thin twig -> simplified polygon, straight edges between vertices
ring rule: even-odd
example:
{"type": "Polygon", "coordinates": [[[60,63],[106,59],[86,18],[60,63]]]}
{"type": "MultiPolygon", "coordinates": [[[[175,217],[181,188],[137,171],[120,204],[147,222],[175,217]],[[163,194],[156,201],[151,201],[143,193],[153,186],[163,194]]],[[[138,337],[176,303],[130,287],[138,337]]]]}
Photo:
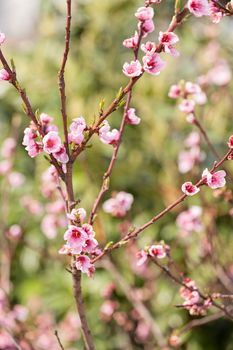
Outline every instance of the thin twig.
{"type": "MultiPolygon", "coordinates": [[[[147,228],[156,222],[169,212],[174,208],[184,201],[188,196],[185,194],[183,194],[175,201],[143,225],[138,228],[136,228],[127,233],[126,236],[114,244],[109,246],[105,249],[103,250],[101,254],[96,257],[92,260],[93,263],[100,259],[108,253],[112,251],[113,250],[117,249],[126,244],[131,240],[134,239],[142,232],[147,228]]],[[[228,158],[228,157],[232,152],[232,150],[229,150],[222,158],[219,162],[215,162],[212,167],[210,171],[212,173],[225,162],[228,158]]],[[[200,179],[195,185],[200,188],[204,183],[204,179],[200,179]]]]}
{"type": "Polygon", "coordinates": [[[59,335],[57,330],[56,329],[54,333],[55,335],[55,336],[57,339],[59,345],[62,350],[65,350],[60,339],[59,335]]]}
{"type": "Polygon", "coordinates": [[[193,320],[186,324],[178,333],[180,335],[181,335],[189,331],[193,328],[198,327],[205,324],[212,322],[221,318],[224,316],[224,312],[220,311],[212,315],[206,316],[200,319],[193,320]]]}
{"type": "Polygon", "coordinates": [[[155,339],[157,344],[161,347],[165,346],[166,344],[165,340],[159,327],[146,307],[138,298],[136,298],[134,293],[131,287],[123,277],[118,271],[115,265],[107,258],[105,258],[102,262],[102,266],[106,268],[111,274],[111,275],[116,281],[119,285],[127,298],[129,301],[138,312],[141,317],[148,326],[149,326],[152,333],[155,339]]]}
{"type": "Polygon", "coordinates": [[[70,39],[71,17],[71,0],[66,0],[67,11],[66,18],[66,24],[65,41],[65,45],[62,62],[61,65],[58,75],[59,81],[59,88],[61,103],[61,111],[63,123],[63,128],[65,140],[65,145],[67,154],[69,155],[68,138],[68,131],[67,122],[68,116],[67,118],[66,101],[65,79],[64,76],[65,70],[68,57],[70,44],[70,39]]]}

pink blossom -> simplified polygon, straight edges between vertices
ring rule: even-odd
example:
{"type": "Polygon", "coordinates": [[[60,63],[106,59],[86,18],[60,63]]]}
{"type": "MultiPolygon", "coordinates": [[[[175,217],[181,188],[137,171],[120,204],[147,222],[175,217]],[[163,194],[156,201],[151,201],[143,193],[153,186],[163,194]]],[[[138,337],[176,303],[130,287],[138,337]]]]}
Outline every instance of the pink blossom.
{"type": "Polygon", "coordinates": [[[231,71],[229,67],[225,61],[222,61],[210,70],[209,71],[207,75],[207,78],[209,82],[218,86],[223,86],[229,84],[230,80],[231,82],[232,75],[231,71]]]}
{"type": "Polygon", "coordinates": [[[156,75],[160,74],[160,72],[165,66],[165,62],[160,58],[159,54],[155,53],[151,55],[147,55],[143,57],[143,66],[144,70],[151,74],[156,75]]]}
{"type": "Polygon", "coordinates": [[[86,223],[82,225],[82,230],[85,232],[89,239],[90,238],[95,236],[95,232],[92,225],[91,225],[87,223],[86,223]]]}
{"type": "Polygon", "coordinates": [[[180,97],[181,93],[181,89],[179,85],[172,85],[170,88],[168,95],[171,98],[176,99],[176,98],[180,97]]]}
{"type": "Polygon", "coordinates": [[[128,47],[126,48],[136,49],[138,45],[138,40],[139,38],[138,33],[139,32],[135,31],[135,35],[133,37],[125,39],[123,42],[123,46],[128,47]]]}
{"type": "Polygon", "coordinates": [[[6,37],[4,33],[2,32],[0,32],[0,45],[4,43],[6,39],[6,37]]]}
{"type": "Polygon", "coordinates": [[[138,26],[139,30],[141,29],[143,37],[144,37],[148,36],[146,35],[153,32],[154,30],[155,29],[153,20],[146,20],[146,21],[139,23],[138,26]]]}
{"type": "Polygon", "coordinates": [[[79,118],[74,119],[70,126],[70,131],[71,131],[68,136],[69,137],[69,141],[70,143],[72,142],[79,145],[83,142],[84,138],[84,137],[83,133],[86,128],[86,123],[84,118],[83,117],[79,117],[79,118]]]}
{"type": "Polygon", "coordinates": [[[22,228],[17,224],[13,224],[15,225],[10,226],[7,232],[7,236],[10,238],[15,239],[19,239],[21,237],[22,233],[22,228]]]}
{"type": "Polygon", "coordinates": [[[134,125],[138,125],[140,123],[141,119],[135,114],[135,110],[134,108],[130,108],[129,110],[128,108],[126,120],[128,124],[134,125]]]}
{"type": "Polygon", "coordinates": [[[71,213],[67,213],[67,218],[70,220],[74,221],[81,220],[79,221],[84,221],[86,217],[86,210],[83,208],[79,208],[77,209],[72,209],[71,213]]]}
{"type": "Polygon", "coordinates": [[[233,136],[232,134],[229,138],[228,143],[228,147],[232,149],[233,149],[233,136]]]}
{"type": "Polygon", "coordinates": [[[182,186],[181,188],[183,193],[187,195],[188,196],[192,196],[199,192],[201,190],[196,186],[191,183],[193,182],[185,182],[182,186]]]}
{"type": "Polygon", "coordinates": [[[54,158],[58,160],[60,162],[64,164],[66,164],[69,160],[69,158],[66,152],[65,146],[62,144],[61,144],[59,149],[58,151],[53,153],[54,158]]]}
{"type": "Polygon", "coordinates": [[[88,237],[85,231],[81,228],[73,225],[69,225],[68,229],[65,233],[64,236],[64,240],[66,240],[68,245],[76,250],[77,253],[82,251],[83,246],[85,245],[85,241],[88,237]]]}
{"type": "Polygon", "coordinates": [[[218,171],[214,173],[209,172],[209,171],[207,168],[203,171],[202,178],[207,180],[206,181],[206,182],[209,187],[213,189],[224,187],[226,183],[225,176],[226,176],[226,172],[223,170],[218,171]]]}
{"type": "Polygon", "coordinates": [[[149,247],[148,251],[150,256],[155,257],[159,259],[162,259],[166,257],[167,255],[167,251],[166,246],[165,246],[161,244],[156,244],[158,245],[153,245],[149,247]]]}
{"type": "Polygon", "coordinates": [[[182,173],[186,173],[192,169],[196,163],[197,163],[204,160],[205,158],[205,153],[201,151],[199,146],[194,146],[189,150],[185,151],[181,151],[179,154],[178,161],[178,167],[180,172],[182,173]]]}
{"type": "Polygon", "coordinates": [[[184,142],[185,146],[190,147],[194,147],[199,145],[200,141],[200,134],[198,132],[194,131],[192,132],[191,132],[185,140],[184,142]]]}
{"type": "Polygon", "coordinates": [[[0,81],[9,81],[10,80],[10,76],[8,72],[4,69],[1,69],[0,72],[0,81]]]}
{"type": "Polygon", "coordinates": [[[108,319],[109,318],[113,315],[118,306],[118,303],[115,301],[110,300],[106,300],[102,305],[100,309],[101,316],[108,319]]]}
{"type": "Polygon", "coordinates": [[[135,16],[139,19],[137,20],[142,21],[151,20],[152,19],[154,15],[154,11],[153,8],[149,7],[141,7],[139,8],[138,8],[135,14],[135,16]]]}
{"type": "Polygon", "coordinates": [[[119,131],[116,129],[112,129],[110,132],[110,127],[108,122],[105,120],[103,123],[102,127],[99,130],[99,135],[101,142],[103,142],[105,144],[110,144],[114,145],[118,142],[120,135],[119,131]]]}
{"type": "Polygon", "coordinates": [[[75,265],[77,269],[77,270],[81,270],[84,273],[88,273],[90,268],[94,265],[91,264],[91,262],[90,258],[86,255],[78,255],[80,256],[76,257],[76,261],[75,265]]]}
{"type": "Polygon", "coordinates": [[[193,14],[197,17],[208,16],[209,14],[209,5],[208,0],[189,0],[187,5],[190,12],[193,14]]]}
{"type": "Polygon", "coordinates": [[[2,144],[1,151],[2,156],[6,158],[8,158],[12,156],[13,155],[16,148],[16,142],[14,138],[10,137],[8,138],[6,138],[2,144]]]}
{"type": "Polygon", "coordinates": [[[189,113],[188,115],[187,113],[186,120],[187,122],[191,124],[194,124],[196,119],[194,114],[193,113],[189,113]]]}
{"type": "Polygon", "coordinates": [[[47,114],[45,113],[41,113],[40,115],[40,119],[41,123],[46,125],[52,122],[53,120],[53,118],[47,114]]]}
{"type": "Polygon", "coordinates": [[[186,81],[185,88],[185,92],[188,94],[192,95],[199,94],[201,91],[201,89],[199,85],[188,81],[187,83],[186,81]]]}
{"type": "Polygon", "coordinates": [[[141,47],[142,51],[146,53],[147,55],[155,53],[156,49],[156,43],[154,42],[149,41],[147,42],[146,43],[141,45],[141,47]]]}
{"type": "Polygon", "coordinates": [[[91,237],[87,239],[86,238],[84,249],[83,247],[83,252],[90,253],[92,253],[98,245],[98,241],[95,238],[91,237]]]}
{"type": "Polygon", "coordinates": [[[179,105],[178,108],[179,106],[180,111],[188,114],[194,111],[195,103],[193,100],[188,99],[184,99],[179,105]]]}
{"type": "Polygon", "coordinates": [[[49,239],[53,239],[57,236],[59,225],[58,220],[56,216],[52,214],[47,214],[49,215],[45,215],[41,223],[41,229],[45,236],[49,239]]]}
{"type": "Polygon", "coordinates": [[[61,140],[57,132],[53,131],[51,131],[43,137],[43,148],[45,152],[49,154],[59,152],[61,145],[61,140]]]}
{"type": "Polygon", "coordinates": [[[10,160],[7,159],[0,162],[0,175],[5,175],[11,170],[12,164],[10,160]]]}
{"type": "Polygon", "coordinates": [[[129,211],[133,202],[133,198],[132,194],[121,191],[122,192],[119,192],[112,198],[104,202],[103,206],[103,210],[107,213],[109,213],[114,216],[118,217],[122,217],[126,215],[127,211],[129,211]]]}
{"type": "Polygon", "coordinates": [[[25,176],[22,174],[18,172],[11,172],[8,177],[8,181],[12,188],[18,188],[22,186],[24,184],[25,180],[25,176]]]}
{"type": "Polygon", "coordinates": [[[140,62],[137,59],[136,61],[132,61],[129,63],[124,63],[123,68],[123,72],[126,76],[131,77],[136,77],[140,75],[141,75],[142,71],[142,67],[140,62]]]}
{"type": "Polygon", "coordinates": [[[177,43],[179,40],[178,36],[175,33],[171,32],[161,32],[160,30],[159,35],[159,40],[160,44],[162,44],[164,48],[165,52],[172,54],[174,56],[178,56],[179,54],[176,50],[173,45],[177,43]]]}
{"type": "Polygon", "coordinates": [[[209,6],[210,12],[210,16],[212,20],[213,23],[219,23],[223,16],[224,16],[224,12],[223,11],[217,4],[212,1],[210,1],[209,6]]]}
{"type": "Polygon", "coordinates": [[[193,232],[199,232],[202,230],[203,226],[201,222],[200,217],[202,213],[202,211],[201,207],[197,206],[191,206],[188,210],[181,212],[178,216],[176,220],[176,223],[180,230],[183,235],[185,235],[189,234],[193,232]]]}
{"type": "Polygon", "coordinates": [[[138,261],[137,262],[137,266],[141,266],[142,265],[146,262],[148,257],[145,251],[143,250],[141,250],[136,253],[136,257],[138,261]]]}
{"type": "Polygon", "coordinates": [[[169,342],[170,346],[175,347],[179,347],[181,343],[181,339],[178,335],[174,334],[172,334],[169,338],[169,342]]]}

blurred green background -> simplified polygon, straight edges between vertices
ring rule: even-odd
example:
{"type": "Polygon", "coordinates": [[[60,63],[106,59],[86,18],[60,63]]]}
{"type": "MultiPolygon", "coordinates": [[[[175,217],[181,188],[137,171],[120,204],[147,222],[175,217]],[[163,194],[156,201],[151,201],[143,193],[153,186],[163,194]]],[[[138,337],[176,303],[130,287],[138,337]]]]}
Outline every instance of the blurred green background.
{"type": "MultiPolygon", "coordinates": [[[[145,75],[135,87],[131,105],[136,108],[137,114],[143,120],[139,126],[127,126],[116,166],[113,172],[109,190],[104,199],[109,199],[111,192],[122,190],[134,194],[134,205],[125,220],[111,218],[100,209],[96,226],[97,236],[102,245],[118,239],[122,229],[121,222],[132,222],[136,225],[142,224],[179,196],[181,183],[190,179],[197,180],[203,168],[210,166],[214,160],[203,140],[202,147],[208,155],[203,163],[188,174],[180,174],[177,165],[178,153],[184,149],[184,140],[194,127],[186,122],[185,116],[176,108],[176,102],[167,97],[170,86],[182,79],[195,82],[199,76],[205,75],[221,62],[225,61],[231,72],[233,65],[233,20],[225,17],[219,25],[212,24],[209,19],[199,19],[190,17],[177,31],[180,41],[177,46],[180,53],[179,59],[164,55],[168,67],[157,77],[145,75]]],[[[12,304],[34,305],[32,300],[40,300],[42,310],[51,312],[55,319],[54,327],[61,331],[61,321],[69,310],[75,310],[72,289],[71,277],[65,269],[69,261],[62,257],[57,257],[57,251],[63,242],[63,229],[54,240],[47,239],[40,229],[41,217],[30,214],[21,204],[20,198],[26,195],[33,197],[45,206],[48,202],[41,194],[41,175],[48,165],[42,155],[35,159],[29,158],[21,145],[24,128],[29,124],[21,109],[21,102],[13,89],[6,83],[0,83],[0,142],[11,134],[11,122],[17,115],[22,121],[17,129],[18,146],[14,163],[15,169],[25,175],[26,181],[19,189],[6,187],[7,179],[1,178],[1,213],[4,225],[21,224],[24,230],[24,238],[16,247],[10,272],[12,284],[10,299],[12,304]],[[6,202],[9,206],[5,216],[6,202]]],[[[107,106],[112,100],[121,86],[125,86],[127,79],[122,72],[123,62],[132,60],[132,52],[122,46],[122,41],[133,34],[137,23],[133,13],[143,1],[129,0],[73,0],[73,9],[71,50],[66,72],[68,110],[70,119],[83,115],[90,124],[98,113],[99,103],[104,97],[107,106]]],[[[57,76],[64,46],[65,1],[41,1],[37,14],[38,18],[33,24],[31,37],[18,39],[9,38],[4,46],[4,52],[9,59],[13,56],[20,82],[25,87],[35,109],[53,116],[56,124],[61,125],[60,104],[57,83],[57,76]]],[[[231,267],[232,249],[232,218],[227,214],[231,206],[220,198],[214,198],[208,189],[204,189],[203,194],[187,200],[182,206],[145,231],[137,244],[140,248],[162,239],[171,246],[173,256],[180,268],[202,288],[211,286],[210,290],[226,292],[220,283],[211,257],[200,252],[206,232],[195,234],[185,239],[180,237],[175,222],[178,213],[192,204],[201,205],[203,209],[203,222],[213,221],[220,240],[216,244],[216,257],[229,273],[231,267]]],[[[97,349],[158,349],[150,335],[144,340],[137,335],[136,328],[140,322],[131,315],[133,307],[124,294],[121,287],[117,286],[113,298],[119,305],[116,312],[128,318],[129,326],[120,324],[119,317],[111,317],[103,322],[100,308],[104,301],[102,292],[110,282],[115,282],[113,272],[100,266],[93,280],[84,276],[83,285],[88,317],[94,336],[97,349]]],[[[122,277],[140,295],[167,339],[174,328],[179,328],[191,319],[186,311],[174,306],[181,303],[177,287],[151,265],[145,275],[136,269],[135,256],[136,245],[113,253],[111,259],[122,277]]],[[[198,107],[199,116],[210,138],[221,155],[226,151],[226,142],[232,131],[232,81],[220,87],[213,83],[205,87],[209,102],[203,107],[198,107]]],[[[90,147],[77,161],[75,167],[75,196],[81,200],[81,205],[89,211],[100,186],[102,178],[111,156],[112,147],[101,144],[95,136],[90,147]]],[[[233,328],[229,321],[222,319],[196,329],[186,335],[181,349],[194,350],[233,350],[233,328]]],[[[157,40],[159,30],[166,30],[173,13],[174,1],[164,1],[155,9],[155,31],[148,39],[157,40]]],[[[110,125],[118,128],[122,114],[121,108],[109,117],[110,125]]],[[[74,342],[69,343],[70,349],[82,349],[82,341],[78,335],[74,342]]],[[[232,169],[232,165],[227,165],[227,169],[232,169]]]]}

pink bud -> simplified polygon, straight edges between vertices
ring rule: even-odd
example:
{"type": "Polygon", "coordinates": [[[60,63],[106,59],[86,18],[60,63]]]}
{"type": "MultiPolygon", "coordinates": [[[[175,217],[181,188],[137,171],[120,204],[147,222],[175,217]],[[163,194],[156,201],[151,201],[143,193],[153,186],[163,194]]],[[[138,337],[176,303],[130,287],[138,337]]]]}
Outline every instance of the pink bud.
{"type": "Polygon", "coordinates": [[[6,39],[6,37],[4,33],[0,32],[0,45],[4,43],[6,39]]]}
{"type": "Polygon", "coordinates": [[[154,15],[154,11],[153,8],[149,7],[141,7],[139,8],[138,8],[135,14],[135,16],[139,19],[137,20],[142,21],[151,20],[152,19],[154,15]]]}
{"type": "Polygon", "coordinates": [[[9,81],[10,80],[10,76],[8,72],[4,69],[1,69],[0,72],[0,82],[1,80],[4,81],[9,81]]]}
{"type": "Polygon", "coordinates": [[[181,188],[183,193],[184,193],[188,196],[192,196],[199,192],[201,190],[196,186],[191,183],[193,182],[185,182],[182,186],[181,188]]]}

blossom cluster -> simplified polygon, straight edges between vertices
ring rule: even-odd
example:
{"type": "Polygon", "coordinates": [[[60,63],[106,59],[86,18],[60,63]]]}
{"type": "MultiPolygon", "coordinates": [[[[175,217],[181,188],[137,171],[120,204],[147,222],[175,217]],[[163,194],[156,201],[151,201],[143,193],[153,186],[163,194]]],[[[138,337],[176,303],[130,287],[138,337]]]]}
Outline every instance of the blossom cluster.
{"type": "Polygon", "coordinates": [[[185,83],[183,81],[178,84],[172,85],[168,94],[169,97],[175,99],[180,98],[181,100],[179,107],[180,111],[186,114],[187,116],[187,120],[189,123],[193,123],[195,119],[194,113],[195,105],[197,104],[202,105],[206,103],[207,99],[205,92],[201,89],[200,85],[195,83],[189,82],[189,81],[185,83]]]}
{"type": "MultiPolygon", "coordinates": [[[[129,63],[125,62],[123,66],[123,73],[127,76],[133,78],[139,76],[145,71],[153,75],[157,75],[160,74],[161,70],[165,68],[165,62],[161,58],[159,54],[162,51],[169,54],[173,56],[178,56],[179,54],[175,47],[175,45],[179,40],[178,36],[172,32],[161,32],[160,30],[158,40],[158,46],[155,42],[149,41],[142,44],[140,48],[145,55],[142,58],[142,64],[135,56],[135,60],[129,63]]],[[[154,14],[154,10],[149,5],[161,2],[160,1],[152,2],[151,1],[147,3],[147,6],[138,8],[135,15],[138,20],[138,29],[133,36],[124,40],[123,43],[124,46],[137,52],[139,48],[140,44],[142,38],[146,38],[148,34],[153,32],[155,28],[153,20],[154,14]]]]}
{"type": "Polygon", "coordinates": [[[201,301],[201,298],[197,287],[195,283],[192,279],[188,278],[183,279],[183,285],[180,289],[180,295],[184,300],[183,304],[184,308],[188,310],[191,316],[192,315],[205,315],[206,311],[209,307],[211,307],[212,303],[210,299],[206,299],[203,301],[201,301]]]}
{"type": "Polygon", "coordinates": [[[95,237],[95,232],[91,224],[83,223],[86,217],[86,212],[84,208],[80,208],[76,209],[72,209],[71,213],[68,213],[67,216],[71,223],[68,228],[64,235],[65,244],[59,251],[60,254],[70,255],[75,256],[75,264],[76,268],[84,273],[87,273],[89,277],[93,276],[95,269],[94,265],[91,262],[90,256],[95,256],[99,254],[98,243],[95,237]]]}

